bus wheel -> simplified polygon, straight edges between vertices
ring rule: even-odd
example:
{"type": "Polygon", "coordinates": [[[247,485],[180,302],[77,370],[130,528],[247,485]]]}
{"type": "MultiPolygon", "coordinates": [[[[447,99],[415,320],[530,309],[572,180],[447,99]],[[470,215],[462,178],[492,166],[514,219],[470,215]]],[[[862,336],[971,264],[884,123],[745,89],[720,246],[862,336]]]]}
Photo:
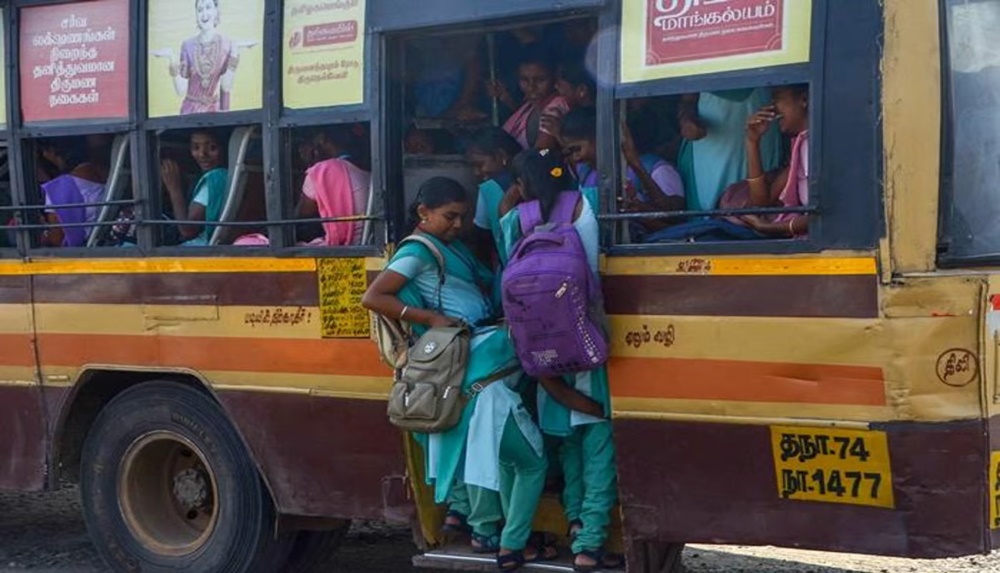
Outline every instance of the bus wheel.
{"type": "Polygon", "coordinates": [[[280,569],[281,573],[315,573],[331,571],[334,558],[350,527],[350,523],[348,520],[343,526],[336,529],[325,531],[302,531],[296,532],[289,556],[284,566],[280,569]]]}
{"type": "Polygon", "coordinates": [[[112,400],[97,418],[84,444],[81,483],[82,502],[88,530],[103,559],[116,571],[163,572],[185,570],[213,573],[243,573],[256,570],[276,552],[272,539],[274,522],[272,505],[255,466],[222,409],[214,401],[197,390],[170,382],[150,382],[128,389],[112,400]]]}

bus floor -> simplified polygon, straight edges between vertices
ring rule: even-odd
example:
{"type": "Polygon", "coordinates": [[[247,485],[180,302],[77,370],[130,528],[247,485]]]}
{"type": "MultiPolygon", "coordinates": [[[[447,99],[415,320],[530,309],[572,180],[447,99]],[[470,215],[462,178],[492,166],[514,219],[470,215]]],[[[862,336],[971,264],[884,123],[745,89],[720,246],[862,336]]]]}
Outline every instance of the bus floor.
{"type": "MultiPolygon", "coordinates": [[[[431,568],[441,570],[497,572],[496,558],[491,555],[482,555],[473,553],[467,541],[459,541],[421,555],[415,556],[413,560],[414,566],[422,568],[431,568]]],[[[573,557],[566,548],[561,548],[560,555],[556,560],[526,564],[518,571],[531,571],[565,573],[573,573],[573,557]]]]}

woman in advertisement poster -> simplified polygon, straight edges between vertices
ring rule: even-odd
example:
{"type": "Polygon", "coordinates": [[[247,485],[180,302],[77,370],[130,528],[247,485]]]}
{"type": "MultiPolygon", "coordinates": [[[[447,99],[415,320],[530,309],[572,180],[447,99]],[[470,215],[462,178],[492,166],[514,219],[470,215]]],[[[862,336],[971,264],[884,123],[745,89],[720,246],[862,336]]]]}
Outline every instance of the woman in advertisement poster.
{"type": "Polygon", "coordinates": [[[169,71],[177,94],[184,97],[180,111],[181,115],[225,111],[231,110],[231,98],[240,57],[240,51],[257,45],[258,41],[235,41],[220,32],[220,0],[195,0],[198,35],[184,41],[178,58],[172,49],[157,50],[152,55],[170,60],[169,71]]]}

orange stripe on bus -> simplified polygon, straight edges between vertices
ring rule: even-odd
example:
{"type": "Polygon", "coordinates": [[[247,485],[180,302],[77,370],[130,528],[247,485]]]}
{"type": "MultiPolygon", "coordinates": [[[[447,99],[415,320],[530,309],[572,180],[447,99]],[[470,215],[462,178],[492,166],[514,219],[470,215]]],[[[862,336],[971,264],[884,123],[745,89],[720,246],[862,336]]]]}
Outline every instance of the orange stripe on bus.
{"type": "Polygon", "coordinates": [[[618,397],[687,400],[711,400],[748,402],[883,406],[886,402],[883,374],[880,368],[875,367],[690,359],[612,358],[609,367],[612,395],[618,397]]]}
{"type": "Polygon", "coordinates": [[[375,345],[368,339],[349,340],[260,339],[225,337],[174,337],[115,335],[39,334],[40,362],[46,366],[62,366],[77,367],[84,364],[106,364],[188,368],[196,370],[210,370],[307,374],[332,374],[350,376],[386,376],[391,373],[379,360],[375,345]]]}
{"type": "Polygon", "coordinates": [[[32,351],[31,338],[29,335],[21,334],[0,334],[0,366],[31,367],[35,367],[35,358],[32,351]]]}

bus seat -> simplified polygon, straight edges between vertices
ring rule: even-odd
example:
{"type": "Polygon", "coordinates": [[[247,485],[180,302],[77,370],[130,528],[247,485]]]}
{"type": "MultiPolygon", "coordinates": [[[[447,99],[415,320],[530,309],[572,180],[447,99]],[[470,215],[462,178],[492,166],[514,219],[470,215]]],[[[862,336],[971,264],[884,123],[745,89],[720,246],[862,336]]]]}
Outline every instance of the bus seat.
{"type": "MultiPolygon", "coordinates": [[[[233,222],[236,218],[245,192],[248,169],[247,162],[247,156],[252,141],[256,136],[254,126],[243,126],[235,128],[230,137],[229,148],[229,173],[226,198],[219,220],[224,223],[233,222]]],[[[228,229],[224,226],[215,226],[209,245],[218,245],[228,229]]]]}
{"type": "MultiPolygon", "coordinates": [[[[125,134],[115,135],[112,145],[111,162],[104,195],[100,200],[104,203],[121,200],[130,181],[131,171],[126,166],[129,155],[129,137],[125,134]]],[[[95,247],[110,228],[106,226],[97,225],[90,229],[86,247],[95,247]]],[[[101,223],[109,221],[118,211],[117,207],[109,205],[102,205],[99,210],[96,222],[101,223]]]]}

